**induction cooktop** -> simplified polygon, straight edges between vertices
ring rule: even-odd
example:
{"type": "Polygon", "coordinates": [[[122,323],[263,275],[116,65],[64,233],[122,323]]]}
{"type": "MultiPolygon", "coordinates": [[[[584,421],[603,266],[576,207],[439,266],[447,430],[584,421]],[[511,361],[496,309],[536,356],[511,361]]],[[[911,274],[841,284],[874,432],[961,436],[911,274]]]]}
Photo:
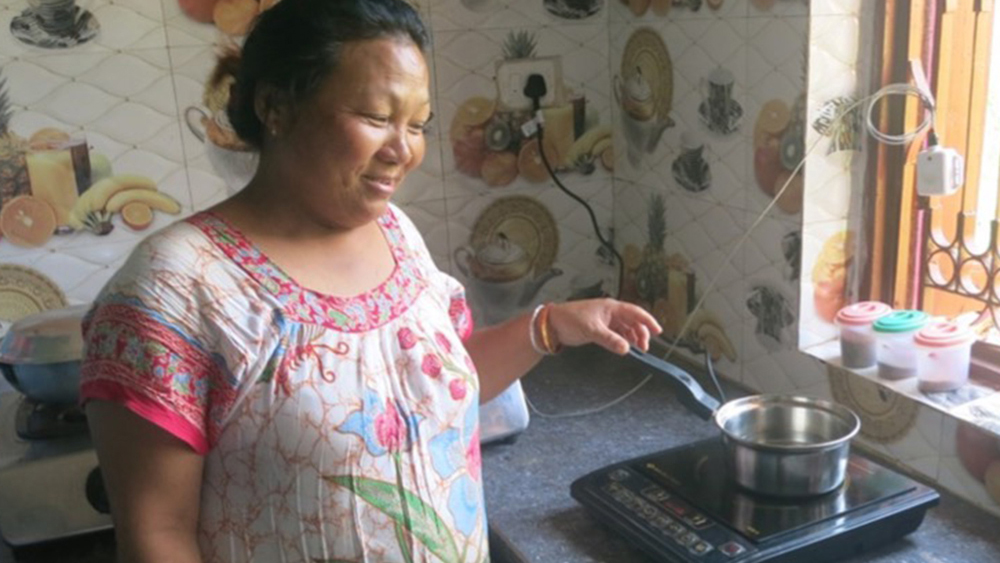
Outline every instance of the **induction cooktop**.
{"type": "Polygon", "coordinates": [[[901,474],[857,454],[851,454],[844,484],[824,495],[797,498],[769,497],[744,490],[730,479],[722,438],[712,438],[604,467],[572,482],[571,495],[594,515],[658,561],[719,563],[802,562],[816,563],[837,561],[895,540],[915,530],[921,524],[927,509],[937,504],[939,493],[901,474]]]}

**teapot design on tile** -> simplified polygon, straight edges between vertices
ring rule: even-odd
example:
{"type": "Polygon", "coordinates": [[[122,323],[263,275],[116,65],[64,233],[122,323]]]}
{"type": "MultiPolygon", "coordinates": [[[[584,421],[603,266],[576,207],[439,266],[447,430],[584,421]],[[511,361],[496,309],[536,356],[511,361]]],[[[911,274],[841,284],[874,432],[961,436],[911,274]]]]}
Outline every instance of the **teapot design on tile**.
{"type": "Polygon", "coordinates": [[[529,305],[544,284],[563,273],[559,268],[550,268],[543,272],[534,272],[533,257],[521,247],[501,232],[487,243],[477,248],[463,246],[456,249],[453,254],[458,268],[468,280],[470,291],[480,304],[482,313],[486,315],[488,325],[500,321],[516,310],[529,305]]]}
{"type": "Polygon", "coordinates": [[[200,106],[190,106],[185,109],[184,116],[186,124],[191,132],[205,147],[205,153],[213,168],[224,180],[229,194],[236,193],[248,184],[256,172],[258,163],[258,153],[242,145],[223,110],[212,115],[200,106]]]}
{"type": "Polygon", "coordinates": [[[615,76],[614,94],[622,110],[622,121],[628,146],[628,156],[632,166],[637,166],[643,154],[651,153],[655,150],[664,131],[675,124],[671,118],[658,115],[657,97],[648,80],[643,76],[641,68],[637,66],[633,72],[623,77],[615,76]]]}

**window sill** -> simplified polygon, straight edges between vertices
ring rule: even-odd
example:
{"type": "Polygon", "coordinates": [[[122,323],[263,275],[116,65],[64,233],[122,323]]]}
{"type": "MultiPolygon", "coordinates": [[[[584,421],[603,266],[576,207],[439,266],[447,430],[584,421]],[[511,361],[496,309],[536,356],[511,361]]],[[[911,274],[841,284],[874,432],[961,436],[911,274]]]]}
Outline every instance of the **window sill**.
{"type": "Polygon", "coordinates": [[[803,352],[854,376],[866,378],[888,391],[905,397],[958,420],[963,421],[1000,436],[1000,349],[990,345],[986,348],[976,346],[969,382],[960,388],[952,391],[936,393],[927,393],[918,389],[916,378],[889,380],[880,378],[876,367],[860,369],[842,367],[839,341],[832,340],[802,349],[803,352]]]}

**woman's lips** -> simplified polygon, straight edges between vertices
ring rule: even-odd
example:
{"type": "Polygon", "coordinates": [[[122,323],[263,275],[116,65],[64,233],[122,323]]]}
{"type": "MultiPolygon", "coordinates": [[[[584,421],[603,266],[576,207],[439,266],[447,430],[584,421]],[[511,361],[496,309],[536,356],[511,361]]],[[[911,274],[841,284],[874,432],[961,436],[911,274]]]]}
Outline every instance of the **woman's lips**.
{"type": "Polygon", "coordinates": [[[398,179],[396,177],[384,176],[363,176],[363,179],[368,186],[372,189],[386,195],[392,195],[394,192],[398,183],[398,179]]]}

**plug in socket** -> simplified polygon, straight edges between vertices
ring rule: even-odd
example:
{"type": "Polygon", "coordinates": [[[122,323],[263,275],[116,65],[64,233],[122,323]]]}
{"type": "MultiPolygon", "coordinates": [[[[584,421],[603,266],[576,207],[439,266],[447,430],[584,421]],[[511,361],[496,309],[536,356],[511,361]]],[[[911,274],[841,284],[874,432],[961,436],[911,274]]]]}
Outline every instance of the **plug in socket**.
{"type": "Polygon", "coordinates": [[[509,110],[532,110],[532,100],[523,94],[528,77],[533,74],[541,75],[545,80],[547,92],[540,100],[542,107],[550,107],[563,104],[561,67],[559,58],[554,57],[518,59],[498,62],[495,77],[498,90],[498,101],[502,109],[509,110]]]}

